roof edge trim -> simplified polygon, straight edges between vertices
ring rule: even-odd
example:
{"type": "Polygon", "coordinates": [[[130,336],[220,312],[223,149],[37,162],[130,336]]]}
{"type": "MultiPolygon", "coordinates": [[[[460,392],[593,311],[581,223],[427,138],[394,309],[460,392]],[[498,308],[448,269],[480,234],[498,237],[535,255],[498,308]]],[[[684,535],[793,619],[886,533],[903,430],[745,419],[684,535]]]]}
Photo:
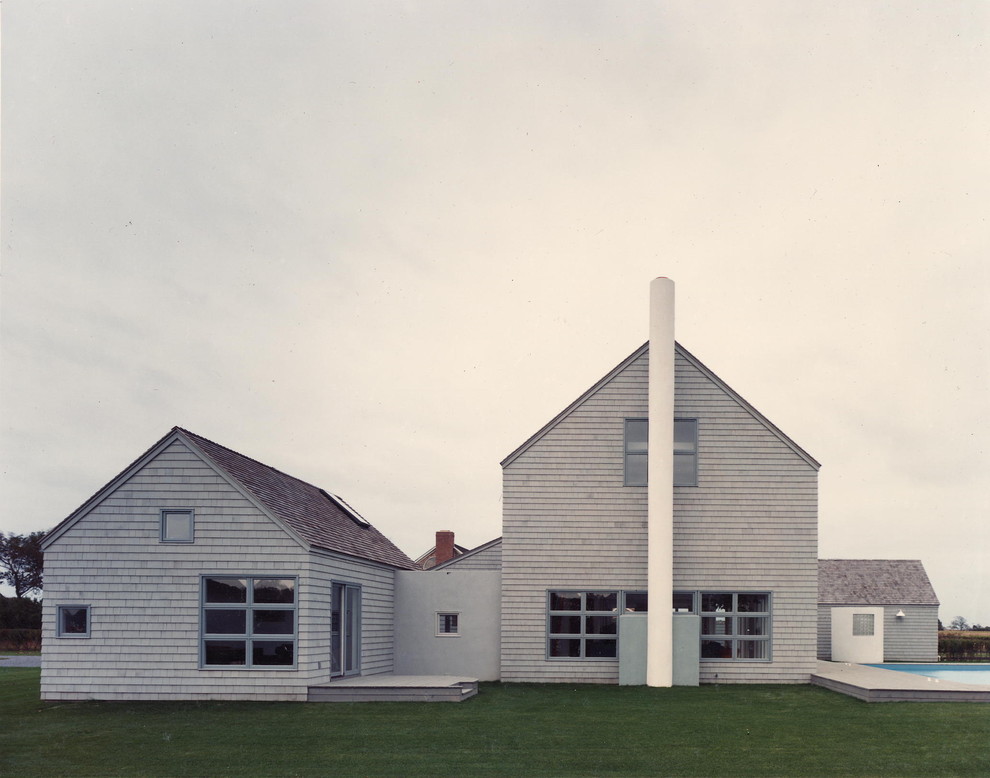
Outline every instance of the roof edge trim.
{"type": "Polygon", "coordinates": [[[565,418],[644,353],[648,351],[649,344],[648,342],[638,348],[559,413],[500,462],[500,466],[504,468],[510,464],[535,443],[547,434],[565,418]]]}

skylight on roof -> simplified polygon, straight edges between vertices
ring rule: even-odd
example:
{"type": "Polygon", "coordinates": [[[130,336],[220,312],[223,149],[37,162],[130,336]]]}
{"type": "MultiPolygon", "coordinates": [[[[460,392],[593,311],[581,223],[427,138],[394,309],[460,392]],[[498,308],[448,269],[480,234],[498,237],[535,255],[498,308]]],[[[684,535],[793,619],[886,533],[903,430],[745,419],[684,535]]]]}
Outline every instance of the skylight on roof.
{"type": "Polygon", "coordinates": [[[347,513],[354,522],[363,527],[371,527],[370,523],[359,514],[356,510],[340,497],[324,490],[320,489],[321,493],[336,504],[347,513]]]}

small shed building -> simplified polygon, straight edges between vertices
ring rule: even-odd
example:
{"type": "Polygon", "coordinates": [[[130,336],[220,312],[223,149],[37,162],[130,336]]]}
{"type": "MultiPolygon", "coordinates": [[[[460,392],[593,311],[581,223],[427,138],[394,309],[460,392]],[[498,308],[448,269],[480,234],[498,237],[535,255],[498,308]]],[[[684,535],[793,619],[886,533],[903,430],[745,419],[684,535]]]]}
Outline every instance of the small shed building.
{"type": "Polygon", "coordinates": [[[819,562],[818,657],[824,660],[864,663],[877,662],[935,662],[938,658],[938,599],[920,560],[861,560],[827,559],[819,562]]]}

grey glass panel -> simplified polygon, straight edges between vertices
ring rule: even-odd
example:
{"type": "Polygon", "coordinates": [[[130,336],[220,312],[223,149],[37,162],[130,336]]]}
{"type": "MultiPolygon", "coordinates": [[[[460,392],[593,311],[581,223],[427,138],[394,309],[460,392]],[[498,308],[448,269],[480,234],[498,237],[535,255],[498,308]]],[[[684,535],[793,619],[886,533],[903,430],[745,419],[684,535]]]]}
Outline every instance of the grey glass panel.
{"type": "Polygon", "coordinates": [[[575,611],[581,610],[581,598],[580,593],[574,592],[550,592],[550,609],[553,611],[566,611],[570,610],[575,611]]]}
{"type": "Polygon", "coordinates": [[[733,608],[732,598],[732,593],[705,593],[701,595],[701,612],[708,612],[731,611],[733,608]]]}
{"type": "Polygon", "coordinates": [[[580,657],[581,639],[551,639],[549,642],[549,653],[551,657],[580,657]]]}
{"type": "Polygon", "coordinates": [[[763,640],[741,640],[737,642],[737,654],[736,658],[745,659],[769,659],[769,641],[763,640]]]}
{"type": "Polygon", "coordinates": [[[625,420],[625,449],[627,453],[643,452],[647,452],[648,448],[648,420],[625,420]]]}
{"type": "Polygon", "coordinates": [[[695,485],[697,481],[696,468],[696,456],[675,455],[673,459],[673,481],[675,486],[691,486],[695,485]]]}
{"type": "Polygon", "coordinates": [[[60,634],[65,635],[84,635],[88,633],[88,608],[76,608],[62,607],[60,610],[60,634]]]}
{"type": "Polygon", "coordinates": [[[627,592],[625,595],[625,610],[628,612],[648,612],[648,593],[644,592],[627,592]]]}
{"type": "Polygon", "coordinates": [[[205,645],[205,665],[246,665],[246,654],[245,641],[222,641],[206,640],[205,645]]]}
{"type": "Polygon", "coordinates": [[[585,608],[587,611],[610,612],[614,612],[617,610],[618,596],[617,592],[590,592],[586,594],[586,604],[585,608]]]}
{"type": "Polygon", "coordinates": [[[585,656],[593,658],[613,657],[617,657],[617,644],[616,640],[594,639],[587,639],[585,642],[585,656]]]}
{"type": "Polygon", "coordinates": [[[732,659],[732,640],[726,640],[720,641],[716,640],[701,640],[701,658],[717,658],[732,659]]]}
{"type": "Polygon", "coordinates": [[[295,601],[294,593],[295,583],[294,579],[257,579],[254,584],[254,603],[281,603],[290,604],[295,601]]]}
{"type": "Polygon", "coordinates": [[[193,538],[193,527],[192,514],[187,511],[175,512],[177,511],[168,511],[163,513],[163,540],[168,541],[191,541],[193,538]]]}
{"type": "Polygon", "coordinates": [[[617,618],[613,616],[586,616],[586,633],[599,635],[608,634],[617,634],[617,618]]]}
{"type": "Polygon", "coordinates": [[[550,631],[554,634],[580,634],[581,630],[582,616],[551,616],[551,626],[550,631]]]}
{"type": "Polygon", "coordinates": [[[233,634],[242,635],[246,634],[246,612],[242,609],[204,609],[205,621],[204,630],[206,634],[233,634]]]}
{"type": "Polygon", "coordinates": [[[750,594],[738,594],[738,611],[750,613],[759,612],[769,612],[769,596],[766,594],[750,594]]]}
{"type": "Polygon", "coordinates": [[[252,664],[257,665],[291,665],[294,661],[294,644],[290,641],[264,641],[254,640],[252,646],[252,664]]]}
{"type": "Polygon", "coordinates": [[[694,452],[696,449],[697,424],[696,420],[675,420],[674,425],[674,452],[694,452]]]}
{"type": "Polygon", "coordinates": [[[294,630],[294,612],[290,610],[254,610],[253,615],[253,633],[258,634],[292,634],[294,630]]]}
{"type": "Polygon", "coordinates": [[[742,635],[747,635],[760,636],[768,634],[768,619],[765,617],[740,617],[736,619],[737,623],[737,634],[742,635]]]}
{"type": "Polygon", "coordinates": [[[206,578],[206,603],[246,603],[247,581],[242,578],[206,578]]]}
{"type": "Polygon", "coordinates": [[[694,613],[694,596],[693,592],[673,592],[673,612],[694,613]]]}
{"type": "Polygon", "coordinates": [[[731,635],[733,620],[731,617],[702,617],[701,622],[701,634],[706,635],[731,635]]]}
{"type": "Polygon", "coordinates": [[[639,454],[630,454],[626,456],[625,469],[625,485],[630,486],[645,486],[648,482],[648,456],[639,454]]]}

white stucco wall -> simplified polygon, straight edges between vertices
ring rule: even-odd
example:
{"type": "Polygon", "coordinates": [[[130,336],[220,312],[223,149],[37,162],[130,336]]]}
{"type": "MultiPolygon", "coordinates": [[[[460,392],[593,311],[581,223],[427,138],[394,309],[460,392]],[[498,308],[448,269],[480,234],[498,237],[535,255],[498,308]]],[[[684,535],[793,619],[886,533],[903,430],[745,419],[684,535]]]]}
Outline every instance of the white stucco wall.
{"type": "Polygon", "coordinates": [[[401,675],[462,675],[484,680],[498,680],[499,674],[500,639],[499,628],[501,574],[497,572],[476,570],[400,571],[396,573],[395,611],[395,673],[401,675]],[[458,635],[437,635],[437,612],[458,614],[458,635]]]}

